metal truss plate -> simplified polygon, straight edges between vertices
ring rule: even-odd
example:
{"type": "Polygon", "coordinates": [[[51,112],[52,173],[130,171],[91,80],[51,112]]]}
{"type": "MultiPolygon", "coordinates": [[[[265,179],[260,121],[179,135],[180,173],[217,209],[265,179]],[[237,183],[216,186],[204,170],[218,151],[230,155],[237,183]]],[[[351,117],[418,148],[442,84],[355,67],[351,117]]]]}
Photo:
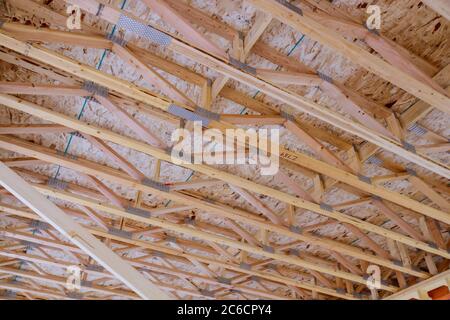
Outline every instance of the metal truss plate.
{"type": "Polygon", "coordinates": [[[122,14],[119,19],[116,25],[118,27],[134,33],[139,36],[147,39],[154,43],[158,44],[162,46],[167,46],[171,44],[172,38],[168,35],[150,26],[141,23],[122,14]]]}

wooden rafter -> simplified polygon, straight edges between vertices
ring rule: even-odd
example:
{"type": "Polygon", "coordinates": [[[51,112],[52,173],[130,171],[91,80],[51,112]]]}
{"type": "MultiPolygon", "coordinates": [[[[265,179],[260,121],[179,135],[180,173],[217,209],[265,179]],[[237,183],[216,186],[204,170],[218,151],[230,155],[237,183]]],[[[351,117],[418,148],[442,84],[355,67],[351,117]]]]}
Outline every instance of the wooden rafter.
{"type": "MultiPolygon", "coordinates": [[[[426,129],[422,136],[431,143],[411,147],[404,142],[411,124],[425,116],[448,97],[439,85],[447,85],[446,68],[432,79],[437,69],[384,37],[367,31],[356,18],[351,18],[329,3],[303,0],[301,17],[292,12],[284,19],[296,29],[304,19],[313,19],[325,28],[306,32],[334,45],[345,40],[336,38],[334,43],[324,32],[335,28],[346,36],[360,38],[387,60],[387,66],[401,70],[413,84],[409,92],[423,99],[399,115],[292,59],[277,52],[258,40],[273,18],[264,8],[270,1],[259,2],[255,23],[246,36],[184,3],[175,1],[145,0],[146,4],[181,34],[170,34],[171,41],[167,48],[222,74],[213,82],[202,75],[140,48],[133,44],[105,39],[97,29],[86,26],[90,34],[64,32],[4,23],[0,38],[5,40],[6,47],[27,56],[23,57],[6,49],[0,50],[0,59],[61,81],[64,85],[31,85],[24,83],[0,82],[0,100],[2,104],[51,121],[50,125],[9,125],[0,127],[0,146],[28,157],[7,159],[8,166],[35,182],[32,186],[45,195],[72,203],[82,211],[64,210],[98,226],[87,228],[90,233],[118,246],[116,253],[138,252],[143,257],[127,261],[147,275],[156,286],[176,297],[224,298],[230,296],[279,299],[287,296],[274,294],[268,285],[285,285],[293,298],[318,298],[318,294],[353,300],[364,288],[364,274],[369,263],[375,263],[383,267],[383,279],[395,280],[384,284],[380,292],[372,290],[372,298],[383,297],[401,288],[414,281],[406,275],[424,279],[445,269],[445,264],[435,259],[437,255],[448,259],[448,246],[442,234],[443,222],[449,224],[447,193],[443,185],[413,170],[378,156],[380,165],[393,173],[368,178],[363,175],[363,163],[383,147],[422,166],[431,165],[431,170],[448,178],[448,167],[430,160],[425,154],[448,149],[446,138],[426,129]],[[220,121],[211,121],[209,127],[222,130],[239,125],[283,125],[309,146],[320,160],[281,148],[281,162],[284,166],[273,181],[288,188],[287,193],[204,165],[185,165],[197,175],[204,176],[193,181],[164,183],[170,191],[163,191],[148,185],[146,176],[111,147],[111,143],[155,157],[152,179],[159,182],[162,161],[171,166],[164,143],[127,113],[130,107],[177,125],[179,118],[165,112],[174,103],[187,111],[196,111],[197,104],[158,73],[158,68],[200,88],[199,105],[208,110],[213,109],[213,99],[218,94],[259,114],[220,114],[220,121]],[[83,81],[93,81],[109,90],[108,95],[94,97],[120,117],[122,123],[136,129],[139,139],[130,139],[99,127],[88,125],[8,94],[91,96],[92,92],[82,89],[83,81]],[[146,82],[162,92],[165,97],[107,75],[35,45],[15,41],[57,42],[112,51],[140,73],[146,82]],[[84,137],[124,171],[117,170],[30,143],[8,135],[23,134],[68,133],[84,137]],[[299,109],[367,141],[360,146],[354,146],[322,129],[308,126],[295,117],[225,86],[229,79],[237,80],[293,107],[300,105],[299,109]],[[67,188],[63,191],[45,185],[51,178],[20,168],[32,164],[53,164],[70,168],[85,176],[95,186],[95,190],[60,181],[67,188]],[[316,86],[339,101],[344,111],[354,119],[349,121],[278,86],[291,84],[316,86]],[[211,200],[192,190],[217,185],[228,186],[253,206],[256,212],[247,211],[211,200]],[[342,224],[356,238],[352,245],[319,236],[317,232],[330,224],[342,224]],[[280,66],[276,71],[257,69],[254,75],[247,66],[241,70],[231,56],[243,65],[250,51],[280,66]],[[353,194],[358,199],[329,206],[322,201],[332,186],[353,194]],[[230,41],[232,46],[230,57],[196,27],[210,26],[209,30],[230,41]],[[415,192],[408,198],[383,186],[393,181],[409,181],[415,192]],[[371,217],[365,221],[347,214],[346,210],[359,205],[377,208],[381,215],[370,209],[371,217]],[[328,218],[322,222],[297,226],[296,218],[309,210],[328,218]],[[125,199],[112,191],[106,182],[114,182],[137,191],[135,199],[125,199]],[[326,259],[295,250],[304,243],[316,245],[329,254],[326,259]],[[154,209],[145,204],[146,195],[175,202],[173,207],[154,209]],[[286,206],[285,212],[272,211],[256,194],[271,197],[286,206]],[[308,189],[284,172],[288,169],[301,174],[314,183],[308,189]],[[205,212],[225,219],[226,228],[200,220],[205,212]],[[181,280],[187,287],[167,285],[160,278],[161,274],[181,280]],[[295,284],[291,280],[291,265],[302,268],[299,274],[305,281],[295,284]],[[176,271],[176,263],[185,263],[201,272],[197,274],[176,271]],[[109,229],[117,224],[132,236],[111,235],[109,229]],[[225,271],[234,273],[231,287],[218,279],[225,271]],[[389,244],[389,253],[370,237],[378,234],[389,244]],[[273,241],[271,234],[291,238],[288,243],[281,245],[273,241]],[[158,265],[141,264],[146,257],[156,257],[158,265]],[[136,238],[144,235],[158,241],[159,246],[136,238]],[[386,228],[384,216],[401,230],[386,228]],[[418,222],[420,232],[410,222],[411,218],[418,222]],[[201,244],[183,237],[203,239],[201,244]],[[250,256],[255,253],[263,257],[260,261],[250,256]],[[153,226],[144,228],[135,226],[142,223],[153,226]],[[252,281],[259,289],[247,287],[252,281]],[[40,65],[52,59],[50,66],[40,65]],[[106,212],[114,218],[106,218],[102,212],[106,212]],[[203,254],[191,254],[190,249],[203,254]]],[[[57,278],[46,278],[38,263],[53,263],[45,252],[47,246],[57,248],[81,263],[88,263],[82,252],[59,241],[60,237],[52,230],[41,230],[48,240],[29,234],[28,219],[42,220],[31,212],[0,203],[0,208],[9,219],[15,219],[19,224],[15,229],[0,230],[0,238],[36,241],[48,261],[30,262],[29,271],[17,270],[2,263],[0,273],[11,274],[23,273],[24,284],[9,291],[23,292],[21,297],[32,299],[39,294],[32,289],[44,288],[34,280],[56,284],[57,278]]],[[[74,0],[84,9],[111,23],[125,15],[140,22],[144,21],[108,5],[99,10],[97,1],[74,0]]],[[[17,0],[17,7],[61,26],[66,18],[30,0],[17,0]]],[[[369,70],[383,78],[382,64],[373,56],[369,70]]],[[[342,47],[350,53],[369,58],[350,44],[342,47]]],[[[279,19],[286,9],[275,3],[275,17],[279,19]]],[[[402,88],[405,82],[394,75],[389,81],[402,88]]],[[[91,291],[91,295],[108,294],[101,286],[91,291]]],[[[120,297],[121,284],[112,289],[120,297]]],[[[1,190],[2,195],[12,196],[7,190],[1,190]]]]}

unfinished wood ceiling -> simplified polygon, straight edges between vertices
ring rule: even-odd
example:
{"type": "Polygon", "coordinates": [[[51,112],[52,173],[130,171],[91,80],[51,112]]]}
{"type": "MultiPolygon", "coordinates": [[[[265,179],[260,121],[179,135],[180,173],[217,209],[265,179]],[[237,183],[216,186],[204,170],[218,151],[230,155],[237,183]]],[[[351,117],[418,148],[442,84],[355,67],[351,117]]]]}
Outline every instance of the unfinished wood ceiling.
{"type": "MultiPolygon", "coordinates": [[[[449,1],[443,0],[416,1],[306,0],[4,0],[0,2],[0,159],[26,181],[173,299],[383,299],[388,297],[427,299],[420,286],[448,284],[450,207],[449,130],[450,97],[449,1]],[[280,128],[280,168],[276,175],[263,175],[258,165],[174,164],[169,152],[172,132],[181,127],[192,129],[191,117],[203,115],[205,127],[218,129],[247,128],[280,128]],[[381,30],[371,30],[366,23],[371,4],[381,8],[381,30]],[[366,280],[375,267],[382,271],[379,288],[369,288],[366,280]],[[76,22],[77,10],[81,9],[81,30],[69,30],[68,16],[76,22]]],[[[10,193],[0,189],[0,297],[7,299],[140,299],[139,295],[10,193]],[[82,267],[81,290],[75,294],[66,290],[67,267],[74,265],[82,267]]]]}

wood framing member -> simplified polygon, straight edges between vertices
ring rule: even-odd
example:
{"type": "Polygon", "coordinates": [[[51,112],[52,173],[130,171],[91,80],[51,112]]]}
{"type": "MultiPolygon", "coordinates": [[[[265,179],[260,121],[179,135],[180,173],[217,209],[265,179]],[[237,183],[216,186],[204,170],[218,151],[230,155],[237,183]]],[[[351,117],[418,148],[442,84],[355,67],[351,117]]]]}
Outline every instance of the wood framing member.
{"type": "Polygon", "coordinates": [[[278,2],[271,0],[250,0],[250,3],[261,10],[268,12],[283,23],[287,24],[300,32],[325,45],[334,49],[362,67],[399,87],[435,107],[446,113],[450,113],[449,103],[450,98],[426,84],[425,84],[401,70],[384,61],[352,43],[344,39],[340,35],[313,19],[305,12],[301,15],[291,10],[287,7],[278,2]]]}
{"type": "Polygon", "coordinates": [[[76,223],[68,216],[51,202],[34,189],[24,180],[12,170],[2,163],[0,163],[0,184],[17,197],[22,202],[28,206],[61,233],[69,239],[105,268],[139,295],[142,299],[165,299],[169,297],[158,289],[138,272],[122,260],[107,247],[76,223]]]}
{"type": "Polygon", "coordinates": [[[181,16],[163,0],[143,0],[144,3],[170,25],[176,29],[183,37],[188,42],[195,43],[201,48],[207,52],[209,52],[217,57],[222,58],[226,57],[225,51],[221,49],[216,45],[209,40],[202,34],[194,28],[181,16]]]}
{"type": "MultiPolygon", "coordinates": [[[[285,227],[274,225],[263,219],[258,219],[252,214],[224,206],[217,203],[212,204],[205,201],[182,194],[172,192],[166,193],[162,193],[156,189],[140,184],[117,172],[111,172],[111,168],[106,171],[96,165],[80,159],[74,160],[62,157],[58,157],[56,153],[45,151],[45,148],[36,148],[31,144],[27,144],[27,150],[31,150],[38,157],[46,160],[50,162],[68,167],[74,168],[78,171],[99,176],[125,185],[132,185],[138,190],[148,193],[152,193],[182,204],[192,205],[202,210],[233,220],[238,219],[243,223],[247,223],[256,227],[269,230],[286,236],[290,238],[322,246],[328,249],[341,252],[341,253],[397,270],[420,277],[424,274],[411,269],[400,267],[395,263],[363,252],[357,248],[342,244],[338,242],[314,236],[307,233],[299,233],[292,231],[285,227]]],[[[443,252],[432,248],[425,244],[420,246],[421,248],[434,253],[443,252]]],[[[14,149],[18,152],[22,153],[26,151],[15,144],[14,149]]],[[[400,238],[411,246],[413,244],[404,236],[400,238]]],[[[384,229],[388,236],[393,236],[389,230],[384,229]]],[[[6,146],[3,142],[0,146],[4,147],[6,146]]],[[[398,236],[393,238],[400,239],[398,236]]]]}
{"type": "MultiPolygon", "coordinates": [[[[347,131],[415,163],[445,177],[450,177],[450,170],[441,164],[437,163],[423,155],[411,152],[404,148],[398,143],[380,135],[344,117],[337,113],[322,107],[315,103],[253,76],[234,67],[228,63],[220,60],[208,54],[190,46],[172,37],[170,43],[167,47],[176,52],[184,55],[227,76],[250,86],[301,111],[306,112],[345,131],[347,131]]],[[[108,10],[104,10],[100,17],[111,23],[117,23],[120,16],[126,16],[125,12],[107,6],[108,10]]],[[[94,1],[89,7],[83,7],[84,3],[79,3],[80,7],[95,15],[97,11],[94,1]]],[[[13,44],[10,38],[7,46],[12,50],[14,46],[17,50],[18,43],[13,44]]],[[[33,50],[23,50],[22,47],[21,54],[26,53],[29,57],[33,50]]],[[[51,58],[40,59],[35,56],[38,60],[49,62],[51,58]]],[[[2,34],[3,42],[6,43],[7,36],[2,34]]],[[[138,22],[142,20],[135,17],[130,17],[138,22]]],[[[68,68],[63,70],[73,73],[68,68]]],[[[78,73],[79,76],[83,77],[82,73],[78,73]]],[[[449,100],[445,96],[444,101],[449,100]]],[[[93,81],[98,83],[104,85],[97,81],[93,81]]]]}
{"type": "MultiPolygon", "coordinates": [[[[379,258],[371,255],[363,254],[360,250],[328,240],[316,237],[306,234],[299,234],[295,232],[289,231],[289,229],[269,224],[265,221],[250,219],[243,215],[236,212],[232,212],[223,206],[213,205],[194,199],[172,193],[164,193],[160,196],[182,203],[191,204],[203,210],[213,213],[217,212],[221,216],[233,219],[238,219],[243,222],[276,232],[287,236],[291,238],[316,244],[328,247],[340,252],[381,265],[408,273],[412,273],[416,276],[422,276],[422,274],[407,268],[400,267],[394,263],[379,258]]],[[[97,169],[95,171],[89,170],[85,170],[86,161],[66,159],[46,153],[45,159],[52,162],[57,160],[55,163],[77,169],[83,172],[103,177],[109,180],[115,181],[127,185],[132,185],[139,190],[149,193],[158,194],[158,190],[136,183],[118,173],[108,174],[97,169]],[[82,167],[80,167],[81,162],[83,162],[82,167]],[[70,165],[66,162],[69,161],[70,165]]],[[[436,253],[443,251],[436,250],[425,244],[419,246],[423,249],[436,253]]],[[[16,145],[15,145],[15,150],[21,153],[25,151],[16,145]]],[[[391,231],[384,229],[386,234],[392,238],[391,231]]],[[[400,237],[410,245],[413,244],[408,240],[404,237],[400,237]]],[[[37,154],[38,150],[34,148],[33,153],[37,154]]],[[[32,146],[29,144],[27,150],[32,146]]],[[[40,154],[45,150],[41,149],[40,154]]],[[[1,147],[5,147],[4,142],[1,147]]],[[[399,240],[399,237],[394,238],[399,240]]]]}
{"type": "Polygon", "coordinates": [[[450,269],[440,274],[436,275],[429,279],[425,280],[405,289],[400,291],[395,294],[391,295],[383,300],[409,300],[413,299],[420,300],[431,300],[431,298],[428,294],[428,292],[439,287],[443,286],[450,287],[450,269]]]}
{"type": "MultiPolygon", "coordinates": [[[[404,129],[407,130],[415,123],[421,119],[429,113],[433,108],[433,107],[422,101],[417,101],[408,108],[401,113],[400,117],[400,121],[404,129]]],[[[376,154],[381,148],[366,142],[363,142],[358,148],[358,152],[360,157],[363,162],[370,158],[371,156],[376,154]]],[[[450,84],[450,65],[448,65],[440,71],[434,78],[437,82],[446,87],[448,92],[450,92],[450,87],[448,87],[450,84]]]]}
{"type": "Polygon", "coordinates": [[[140,61],[131,51],[126,48],[113,42],[111,51],[128,64],[136,69],[140,73],[147,83],[152,85],[161,90],[166,95],[170,98],[180,102],[186,105],[195,106],[195,103],[168,81],[165,79],[154,70],[145,64],[140,61]]]}
{"type": "MultiPolygon", "coordinates": [[[[310,166],[315,160],[304,155],[297,153],[293,153],[286,150],[282,150],[281,155],[284,159],[288,159],[302,166],[306,166],[310,169],[314,170],[318,172],[326,175],[330,175],[330,173],[336,173],[334,169],[330,171],[329,169],[321,170],[320,166],[310,166]],[[306,159],[303,162],[302,159],[306,159]]],[[[349,181],[349,177],[348,174],[338,174],[339,177],[333,176],[334,179],[343,181],[344,182],[356,186],[361,189],[367,191],[367,188],[372,186],[368,184],[361,181],[356,177],[355,177],[349,181]],[[345,180],[341,179],[345,178],[345,180]]],[[[164,102],[164,106],[159,106],[163,109],[167,107],[167,102],[164,102]]],[[[396,201],[391,200],[380,194],[375,194],[394,202],[396,201]]],[[[156,98],[153,96],[149,97],[142,92],[139,92],[140,95],[144,94],[148,98],[156,98]]],[[[128,90],[122,90],[122,92],[126,92],[129,94],[128,90]]],[[[412,208],[417,208],[417,206],[411,207],[407,207],[413,210],[412,208]]],[[[139,94],[136,92],[135,99],[139,94]]],[[[148,99],[144,99],[141,101],[148,101],[148,99]]],[[[130,88],[136,89],[134,86],[130,88]]],[[[373,187],[372,191],[368,191],[373,193],[373,187]]],[[[428,212],[429,211],[425,211],[421,213],[428,212]]],[[[125,85],[122,82],[121,85],[125,85]]],[[[130,87],[127,84],[126,87],[130,87]]],[[[163,103],[162,101],[159,102],[163,103]]]]}
{"type": "Polygon", "coordinates": [[[409,74],[413,77],[422,82],[429,85],[440,93],[443,90],[430,77],[433,73],[434,68],[430,67],[428,63],[421,58],[413,54],[393,41],[377,32],[371,32],[362,21],[356,21],[356,24],[351,18],[347,17],[343,18],[339,17],[337,18],[327,13],[323,13],[317,12],[316,8],[311,8],[302,6],[305,15],[314,20],[321,23],[325,27],[331,28],[331,30],[349,38],[362,40],[369,46],[376,51],[388,62],[399,69],[409,74]]]}
{"type": "MultiPolygon", "coordinates": [[[[226,263],[212,258],[177,250],[172,248],[156,244],[152,242],[145,241],[127,238],[119,235],[113,235],[102,230],[90,227],[86,227],[93,235],[104,238],[110,239],[116,241],[141,247],[144,250],[150,250],[154,253],[159,251],[169,257],[181,262],[180,258],[189,260],[194,259],[209,265],[213,264],[232,271],[252,276],[256,276],[262,279],[279,283],[283,283],[308,290],[314,290],[321,293],[341,298],[353,300],[354,296],[337,292],[334,290],[318,286],[312,286],[303,281],[294,280],[284,276],[280,276],[257,270],[258,268],[254,265],[250,265],[250,269],[243,268],[237,264],[226,263]]],[[[23,239],[27,241],[52,248],[61,249],[65,249],[70,251],[77,252],[78,248],[69,245],[58,241],[51,241],[47,238],[39,237],[35,235],[13,232],[6,233],[0,230],[0,234],[11,235],[19,240],[23,239]]],[[[0,207],[7,212],[22,217],[26,217],[32,219],[41,219],[40,217],[33,214],[20,208],[12,207],[8,205],[1,204],[0,207]]],[[[138,268],[147,268],[149,265],[141,261],[134,261],[130,259],[123,258],[132,265],[138,268]]]]}
{"type": "MultiPolygon", "coordinates": [[[[15,97],[6,95],[0,94],[0,103],[16,109],[54,122],[58,124],[67,126],[83,133],[89,134],[98,138],[103,139],[143,152],[167,162],[173,163],[171,156],[165,151],[120,135],[114,133],[108,130],[97,128],[91,125],[87,125],[82,122],[15,97]]],[[[356,176],[315,159],[299,154],[298,158],[303,157],[306,159],[301,163],[308,163],[310,169],[331,177],[335,179],[349,184],[399,205],[446,223],[450,225],[450,214],[446,213],[425,205],[399,194],[394,193],[383,188],[363,181],[356,176]]],[[[319,205],[304,201],[279,191],[272,188],[266,187],[236,176],[225,173],[221,171],[205,165],[186,164],[185,167],[201,172],[214,178],[220,177],[225,182],[240,186],[245,188],[289,203],[333,218],[346,223],[348,218],[340,220],[342,214],[337,214],[321,209],[319,205]]]]}
{"type": "MultiPolygon", "coordinates": [[[[128,213],[122,209],[114,206],[103,204],[99,204],[87,198],[69,194],[63,191],[52,190],[49,188],[42,186],[37,189],[47,195],[52,195],[62,200],[85,205],[89,207],[122,217],[164,228],[169,231],[175,232],[179,232],[186,235],[195,237],[199,239],[212,241],[216,243],[247,251],[253,254],[258,254],[275,260],[302,267],[308,270],[314,270],[362,284],[366,283],[364,279],[360,276],[345,272],[338,271],[316,264],[312,263],[300,258],[284,254],[280,252],[269,252],[259,247],[233,240],[206,232],[193,229],[182,225],[169,222],[169,221],[153,217],[142,217],[128,213]]],[[[384,285],[382,289],[392,292],[396,292],[396,286],[384,285]]]]}
{"type": "MultiPolygon", "coordinates": [[[[253,26],[252,26],[247,35],[244,35],[239,32],[236,33],[233,39],[233,46],[234,58],[241,62],[245,63],[246,58],[249,56],[250,52],[254,45],[265,30],[272,20],[271,15],[260,11],[258,11],[256,15],[256,19],[253,26]]],[[[212,95],[213,99],[219,95],[220,91],[224,88],[226,84],[229,79],[226,75],[221,75],[215,80],[213,84],[212,95]]]]}
{"type": "Polygon", "coordinates": [[[375,103],[369,103],[361,96],[339,84],[334,84],[332,79],[323,75],[322,76],[305,73],[299,73],[288,71],[275,71],[263,69],[257,69],[256,73],[261,78],[269,82],[280,84],[286,84],[305,86],[314,86],[318,87],[328,96],[335,100],[343,109],[348,114],[358,122],[385,136],[395,139],[397,138],[379,122],[373,117],[372,113],[382,113],[382,118],[387,119],[394,115],[375,103]],[[327,81],[322,79],[327,78],[327,81]]]}
{"type": "MultiPolygon", "coordinates": [[[[0,267],[0,273],[5,273],[14,275],[21,278],[30,279],[52,283],[52,284],[65,285],[67,281],[65,277],[53,276],[47,275],[43,275],[35,272],[25,271],[9,267],[0,267]]],[[[134,300],[139,299],[139,296],[127,292],[122,290],[114,290],[105,288],[105,287],[93,284],[86,284],[86,282],[80,281],[80,289],[87,289],[87,290],[104,294],[111,295],[119,296],[134,300]]]]}
{"type": "MultiPolygon", "coordinates": [[[[144,272],[153,272],[170,276],[178,276],[204,282],[211,285],[224,285],[216,279],[203,276],[200,275],[179,270],[174,270],[155,264],[127,258],[126,261],[138,269],[144,272]]],[[[27,261],[39,264],[62,268],[66,268],[72,264],[63,260],[51,259],[29,254],[25,254],[9,251],[4,251],[0,250],[0,256],[17,258],[23,261],[27,261]]],[[[284,299],[284,296],[269,293],[261,290],[253,289],[243,285],[235,285],[231,288],[259,297],[274,299],[284,299]]],[[[213,297],[202,294],[194,290],[188,290],[178,287],[167,285],[161,282],[158,282],[158,286],[163,290],[179,292],[208,299],[212,299],[213,297]]],[[[109,273],[102,271],[92,271],[86,268],[84,272],[106,278],[113,278],[109,273]]],[[[121,292],[112,291],[111,294],[116,295],[120,295],[121,292]]],[[[130,297],[135,299],[137,297],[130,297]]]]}
{"type": "MultiPolygon", "coordinates": [[[[368,297],[368,292],[377,300],[448,269],[450,253],[446,232],[450,219],[447,185],[433,173],[450,176],[450,168],[441,154],[428,156],[429,151],[448,150],[448,140],[422,123],[407,128],[400,117],[417,99],[398,87],[395,105],[382,106],[320,72],[304,68],[301,62],[255,39],[253,45],[264,49],[254,62],[264,64],[260,57],[274,63],[278,72],[253,68],[244,61],[245,36],[192,6],[196,21],[178,8],[189,8],[185,1],[163,0],[172,17],[181,17],[207,41],[214,29],[223,26],[222,32],[234,44],[224,57],[217,57],[199,44],[152,22],[134,17],[114,4],[98,7],[105,0],[74,0],[97,9],[97,16],[88,19],[113,25],[117,18],[118,37],[105,37],[98,24],[88,34],[85,29],[72,38],[70,32],[56,31],[64,20],[63,8],[37,4],[30,10],[11,6],[14,14],[32,14],[47,27],[38,28],[0,21],[0,50],[0,56],[13,68],[17,65],[48,78],[45,84],[0,82],[0,104],[10,108],[9,112],[46,120],[39,122],[63,134],[43,136],[44,140],[76,135],[79,147],[67,154],[46,145],[11,136],[8,128],[0,137],[0,148],[18,154],[6,163],[49,199],[70,216],[75,217],[85,229],[125,258],[134,255],[128,262],[161,289],[178,298],[204,297],[209,298],[319,298],[318,293],[346,299],[368,297]],[[224,130],[244,126],[283,126],[305,142],[299,149],[282,144],[279,159],[281,173],[271,179],[258,180],[244,172],[194,163],[179,166],[166,143],[156,144],[128,130],[115,134],[111,130],[120,129],[107,121],[99,125],[86,118],[73,122],[73,113],[66,117],[49,106],[30,103],[21,93],[60,99],[59,95],[105,99],[134,118],[137,113],[144,123],[165,121],[164,128],[191,128],[191,120],[201,117],[205,128],[224,130]],[[150,68],[157,80],[140,76],[146,83],[141,87],[121,79],[122,69],[118,73],[95,70],[54,50],[56,43],[79,46],[95,53],[118,51],[142,75],[150,68]],[[224,87],[220,94],[228,100],[245,102],[242,114],[222,114],[212,111],[212,74],[232,81],[240,91],[224,87]],[[369,291],[362,282],[371,263],[382,267],[383,289],[369,291]],[[310,94],[296,96],[306,88],[289,91],[291,81],[317,86],[310,92],[325,96],[327,89],[332,99],[313,99],[310,94]],[[407,166],[392,151],[395,145],[424,166],[433,163],[433,170],[418,170],[411,160],[407,166]],[[108,158],[87,161],[83,152],[90,142],[108,158]],[[68,173],[93,177],[88,188],[69,181],[68,173]],[[171,272],[162,272],[137,264],[151,260],[171,272]],[[255,280],[254,270],[284,281],[255,280]],[[147,159],[136,167],[119,154],[147,159]],[[64,170],[60,180],[52,178],[48,171],[57,166],[64,170]],[[166,289],[159,284],[173,280],[183,285],[166,289]],[[174,176],[176,172],[191,172],[186,182],[174,176]],[[196,280],[186,272],[178,273],[181,264],[183,270],[197,270],[196,280]],[[199,22],[204,19],[215,26],[208,31],[199,22]],[[232,285],[251,286],[255,291],[240,290],[232,285]],[[35,172],[17,166],[40,165],[35,172]],[[312,284],[309,288],[294,285],[291,281],[312,284]],[[348,197],[340,202],[335,196],[344,192],[348,197]],[[331,100],[344,105],[334,107],[326,102],[331,100]],[[145,89],[153,80],[155,89],[145,89]],[[176,87],[186,88],[177,96],[176,87]],[[370,154],[381,151],[364,163],[370,154]],[[41,9],[49,19],[41,19],[41,9]],[[123,233],[114,235],[112,228],[123,233]],[[379,148],[386,141],[388,148],[379,148]],[[323,294],[321,287],[331,291],[323,294]]],[[[15,223],[14,228],[0,229],[0,241],[17,250],[28,252],[51,250],[44,242],[60,247],[61,254],[87,266],[92,260],[49,227],[34,229],[42,219],[23,207],[14,208],[0,202],[5,221],[15,223]],[[25,246],[27,238],[42,244],[25,246]]],[[[437,68],[397,45],[377,32],[371,32],[359,21],[342,14],[343,31],[357,34],[389,63],[440,94],[450,78],[436,77],[437,68]],[[355,30],[348,30],[348,20],[357,21],[355,30]]],[[[339,23],[331,4],[314,0],[280,1],[295,13],[300,6],[309,18],[323,16],[315,21],[332,30],[339,23]]],[[[420,100],[408,116],[418,120],[435,107],[420,100]]],[[[38,126],[24,131],[38,141],[44,132],[38,126]]],[[[44,275],[39,264],[30,263],[22,270],[44,275]]],[[[16,265],[13,258],[2,258],[0,253],[0,269],[16,265]]],[[[237,145],[265,150],[264,143],[241,142],[237,145]]],[[[23,284],[35,289],[45,285],[25,277],[23,284]]],[[[11,122],[12,134],[20,134],[21,126],[27,126],[21,119],[17,127],[11,122]]],[[[253,26],[264,24],[265,11],[257,9],[261,20],[253,26]]],[[[0,188],[0,197],[9,199],[14,195],[0,188]]],[[[112,290],[127,288],[116,279],[112,290]]],[[[297,34],[300,38],[291,52],[308,36],[297,34]]],[[[16,0],[21,6],[37,0],[16,0]]],[[[167,132],[155,132],[158,137],[167,136],[167,132]]],[[[0,279],[8,279],[8,273],[1,273],[0,279]]],[[[101,295],[90,291],[88,298],[101,295]]],[[[102,108],[95,103],[89,107],[102,108]]]]}

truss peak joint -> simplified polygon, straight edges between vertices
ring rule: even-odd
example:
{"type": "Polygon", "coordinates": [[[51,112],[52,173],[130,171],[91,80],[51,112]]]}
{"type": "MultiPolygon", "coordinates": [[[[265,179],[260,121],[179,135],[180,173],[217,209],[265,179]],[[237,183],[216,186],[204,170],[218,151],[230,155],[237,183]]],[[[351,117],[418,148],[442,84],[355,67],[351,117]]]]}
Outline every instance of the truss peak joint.
{"type": "Polygon", "coordinates": [[[122,14],[119,19],[116,25],[118,27],[134,33],[139,36],[147,39],[154,43],[163,46],[169,46],[172,40],[172,37],[163,32],[152,27],[139,22],[127,16],[122,14]]]}

